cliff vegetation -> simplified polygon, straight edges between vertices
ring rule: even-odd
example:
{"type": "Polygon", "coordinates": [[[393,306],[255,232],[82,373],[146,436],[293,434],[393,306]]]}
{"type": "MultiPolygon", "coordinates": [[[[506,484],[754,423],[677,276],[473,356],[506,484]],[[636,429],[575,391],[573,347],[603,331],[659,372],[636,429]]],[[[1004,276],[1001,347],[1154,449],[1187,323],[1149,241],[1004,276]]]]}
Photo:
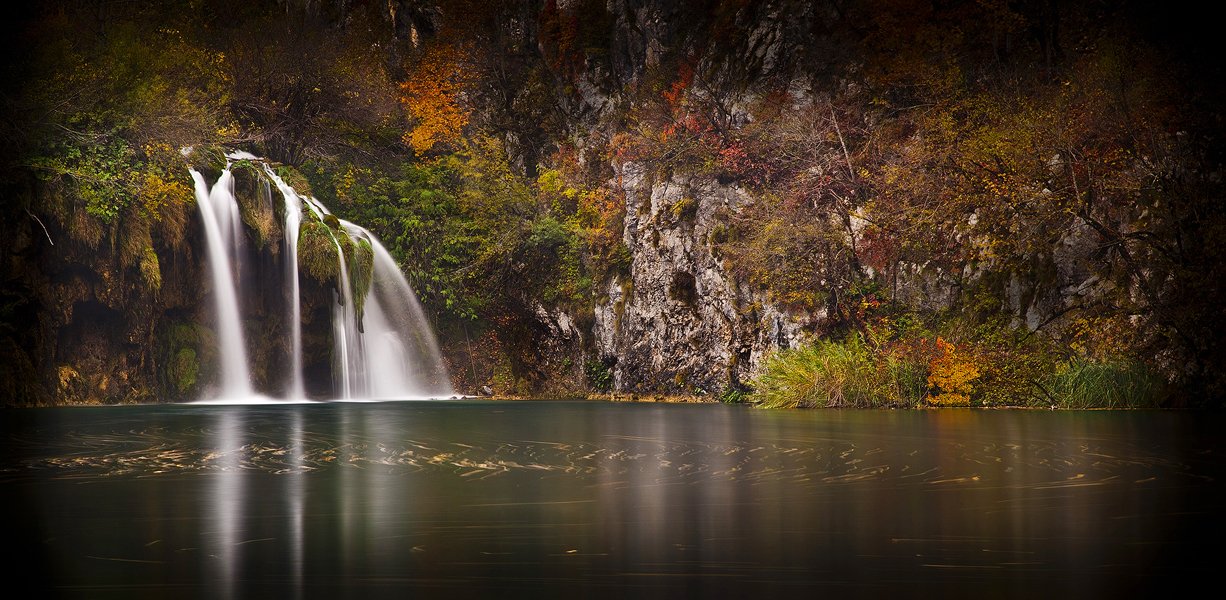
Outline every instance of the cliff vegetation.
{"type": "MultiPolygon", "coordinates": [[[[1221,301],[1226,238],[1222,181],[1222,78],[1208,29],[1181,6],[1128,2],[856,0],[435,0],[44,2],[25,5],[5,27],[0,169],[0,403],[174,401],[206,393],[217,369],[190,167],[216,174],[230,148],[272,160],[288,182],[378,235],[407,275],[437,332],[457,390],[576,397],[592,391],[696,395],[768,406],[1217,406],[1226,392],[1226,302],[1221,301]]],[[[338,278],[327,223],[310,221],[301,230],[309,381],[318,395],[330,386],[326,291],[338,278]]],[[[258,388],[275,392],[285,359],[284,301],[266,289],[243,307],[258,388]]],[[[262,290],[282,259],[277,203],[262,209],[254,176],[238,181],[251,262],[245,285],[262,290]]],[[[368,286],[370,248],[350,247],[355,279],[368,286]]]]}

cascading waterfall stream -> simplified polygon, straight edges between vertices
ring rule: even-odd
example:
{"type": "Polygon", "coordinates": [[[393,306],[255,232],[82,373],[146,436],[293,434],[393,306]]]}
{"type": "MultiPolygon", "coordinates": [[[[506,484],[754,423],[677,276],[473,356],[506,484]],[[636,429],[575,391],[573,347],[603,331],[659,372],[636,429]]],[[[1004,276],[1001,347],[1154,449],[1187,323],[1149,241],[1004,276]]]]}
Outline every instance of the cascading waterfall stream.
{"type": "Polygon", "coordinates": [[[391,255],[372,233],[361,227],[349,225],[361,232],[370,241],[373,257],[371,288],[364,312],[365,332],[367,340],[368,372],[384,374],[379,378],[372,377],[369,383],[371,393],[376,397],[413,396],[427,396],[451,393],[440,350],[434,336],[427,326],[428,320],[407,280],[391,255]],[[408,340],[402,337],[406,332],[411,336],[408,340]]]}
{"type": "Polygon", "coordinates": [[[241,279],[241,265],[240,256],[242,228],[241,217],[234,190],[233,173],[227,168],[222,173],[220,177],[210,190],[208,197],[213,209],[222,240],[228,245],[226,249],[233,267],[233,274],[236,281],[241,279]]]}
{"type": "MultiPolygon", "coordinates": [[[[270,182],[283,196],[285,243],[285,292],[289,338],[284,397],[289,400],[306,399],[300,286],[302,230],[307,221],[326,230],[336,254],[336,276],[329,294],[332,317],[332,378],[335,397],[342,399],[404,399],[451,396],[453,392],[434,335],[410,285],[390,254],[371,231],[336,217],[316,198],[300,195],[263,160],[246,153],[228,153],[229,162],[247,160],[258,163],[264,176],[260,184],[266,209],[272,206],[270,182]]],[[[229,164],[211,190],[199,172],[192,170],[209,248],[217,304],[223,399],[254,398],[242,333],[236,277],[244,239],[233,174],[229,164]]]]}
{"type": "Polygon", "coordinates": [[[220,184],[230,181],[230,171],[226,169],[211,193],[202,175],[193,169],[191,174],[195,183],[195,192],[205,230],[217,317],[221,378],[221,398],[242,399],[253,396],[238,306],[236,287],[231,270],[232,261],[227,248],[227,241],[223,235],[223,223],[228,223],[230,214],[238,214],[236,199],[220,184]],[[227,212],[223,217],[214,208],[220,203],[227,212]]]}
{"type": "MultiPolygon", "coordinates": [[[[356,336],[360,329],[357,316],[352,312],[354,307],[352,290],[349,279],[349,269],[341,243],[333,229],[329,227],[328,232],[336,249],[338,264],[338,286],[334,291],[332,310],[333,320],[334,358],[333,362],[335,390],[340,399],[366,398],[365,389],[359,389],[360,378],[354,377],[354,372],[366,363],[354,355],[360,352],[362,339],[356,336]]],[[[324,205],[314,198],[307,198],[306,203],[311,209],[316,218],[322,222],[325,216],[332,214],[324,205]]]]}
{"type": "Polygon", "coordinates": [[[341,282],[335,293],[333,311],[334,335],[334,344],[336,348],[334,369],[340,372],[339,382],[335,383],[342,399],[350,399],[362,396],[361,390],[355,389],[357,381],[352,373],[358,348],[352,336],[355,332],[350,329],[350,324],[356,324],[356,318],[353,314],[353,299],[348,272],[348,267],[339,240],[337,243],[339,267],[338,276],[341,282]]]}

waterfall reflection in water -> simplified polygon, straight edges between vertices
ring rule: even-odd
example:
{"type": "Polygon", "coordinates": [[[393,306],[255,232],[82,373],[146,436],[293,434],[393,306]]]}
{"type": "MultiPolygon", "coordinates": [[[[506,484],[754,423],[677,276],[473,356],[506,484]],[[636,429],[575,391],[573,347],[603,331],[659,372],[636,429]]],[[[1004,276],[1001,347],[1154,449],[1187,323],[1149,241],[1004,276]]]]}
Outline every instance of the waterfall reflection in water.
{"type": "Polygon", "coordinates": [[[739,407],[576,403],[426,403],[39,409],[15,414],[7,423],[2,479],[9,517],[20,514],[14,540],[39,548],[30,565],[63,591],[140,590],[142,595],[261,596],[400,595],[408,589],[441,595],[491,595],[538,590],[617,596],[738,596],[772,587],[776,594],[807,596],[834,586],[842,594],[894,593],[1092,596],[1134,592],[1203,578],[1215,564],[1197,545],[1220,535],[1224,466],[1220,416],[1153,412],[923,411],[750,411],[739,407]]]}

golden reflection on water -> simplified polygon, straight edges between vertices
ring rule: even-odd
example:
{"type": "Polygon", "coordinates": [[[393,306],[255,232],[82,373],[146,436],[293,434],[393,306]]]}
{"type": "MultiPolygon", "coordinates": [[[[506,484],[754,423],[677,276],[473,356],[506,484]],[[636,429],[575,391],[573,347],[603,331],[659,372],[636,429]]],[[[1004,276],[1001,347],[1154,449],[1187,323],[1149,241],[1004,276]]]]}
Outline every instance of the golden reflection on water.
{"type": "Polygon", "coordinates": [[[1218,532],[1220,522],[1202,517],[1223,498],[1220,436],[1203,436],[1188,415],[1161,413],[1051,413],[1035,411],[753,411],[721,406],[640,406],[556,403],[500,404],[415,403],[375,405],[252,407],[150,407],[143,411],[42,413],[42,422],[15,430],[0,477],[5,486],[33,494],[44,513],[40,531],[60,581],[205,585],[218,597],[237,597],[269,584],[282,596],[310,597],[321,582],[395,589],[454,585],[564,589],[606,586],[723,594],[748,586],[847,585],[939,590],[961,585],[1015,593],[1072,589],[1117,590],[1143,574],[1151,583],[1185,555],[1170,551],[1197,537],[1196,522],[1218,532]],[[97,489],[98,499],[80,496],[81,489],[97,489]]]}

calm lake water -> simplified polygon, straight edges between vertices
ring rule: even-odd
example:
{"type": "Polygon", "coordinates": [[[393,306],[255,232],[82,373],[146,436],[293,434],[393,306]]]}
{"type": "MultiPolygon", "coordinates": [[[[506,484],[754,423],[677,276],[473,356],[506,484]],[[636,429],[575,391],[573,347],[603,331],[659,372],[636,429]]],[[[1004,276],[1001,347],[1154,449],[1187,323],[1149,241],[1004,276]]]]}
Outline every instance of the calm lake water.
{"type": "Polygon", "coordinates": [[[895,411],[764,411],[735,406],[545,402],[407,402],[247,406],[148,406],[4,410],[0,488],[15,579],[67,597],[627,597],[865,596],[1110,597],[1144,595],[1206,580],[1220,571],[1226,474],[1225,418],[1215,413],[983,410],[895,411]]]}

